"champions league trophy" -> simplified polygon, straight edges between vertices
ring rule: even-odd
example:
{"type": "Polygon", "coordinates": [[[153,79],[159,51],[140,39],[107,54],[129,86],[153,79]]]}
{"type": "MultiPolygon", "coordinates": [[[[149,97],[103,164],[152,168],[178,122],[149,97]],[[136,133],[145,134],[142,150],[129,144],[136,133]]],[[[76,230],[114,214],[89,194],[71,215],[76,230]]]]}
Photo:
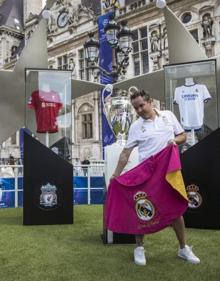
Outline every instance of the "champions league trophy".
{"type": "MultiPolygon", "coordinates": [[[[134,90],[137,90],[137,88],[133,86],[129,88],[128,92],[124,91],[118,92],[115,96],[113,93],[113,87],[111,84],[107,84],[102,93],[103,110],[108,122],[110,127],[115,135],[116,142],[112,144],[105,147],[105,152],[106,169],[105,173],[106,177],[106,184],[108,186],[109,180],[115,169],[121,152],[123,149],[127,139],[130,126],[135,117],[135,113],[130,101],[130,96],[134,90]],[[109,92],[109,94],[104,96],[105,91],[109,92]]],[[[125,168],[123,172],[128,170],[135,166],[138,162],[137,151],[133,151],[125,168]]]]}
{"type": "Polygon", "coordinates": [[[121,145],[125,145],[127,138],[129,129],[134,117],[134,111],[130,102],[130,91],[128,94],[126,91],[122,91],[120,95],[113,96],[113,86],[110,84],[108,84],[103,91],[103,95],[102,98],[104,113],[106,117],[110,127],[112,130],[115,136],[117,144],[121,145]],[[109,93],[105,99],[104,97],[104,91],[108,91],[109,93]]]}

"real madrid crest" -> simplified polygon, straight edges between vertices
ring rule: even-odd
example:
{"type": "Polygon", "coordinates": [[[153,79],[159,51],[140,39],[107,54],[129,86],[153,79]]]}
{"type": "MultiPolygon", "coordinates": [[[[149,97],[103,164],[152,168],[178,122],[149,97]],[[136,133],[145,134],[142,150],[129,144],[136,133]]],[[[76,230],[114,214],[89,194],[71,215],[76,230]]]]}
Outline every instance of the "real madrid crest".
{"type": "Polygon", "coordinates": [[[57,205],[57,195],[56,193],[57,189],[55,185],[52,185],[48,183],[45,185],[41,186],[40,202],[40,206],[49,208],[54,207],[57,205]]]}
{"type": "Polygon", "coordinates": [[[155,209],[151,201],[147,199],[147,194],[141,190],[134,195],[134,200],[136,201],[135,210],[136,208],[136,213],[139,218],[140,219],[144,221],[149,221],[154,217],[155,213],[155,209]]]}
{"type": "Polygon", "coordinates": [[[199,192],[199,187],[193,184],[186,186],[186,189],[189,202],[188,203],[188,207],[194,209],[200,207],[202,203],[202,197],[199,192]]]}

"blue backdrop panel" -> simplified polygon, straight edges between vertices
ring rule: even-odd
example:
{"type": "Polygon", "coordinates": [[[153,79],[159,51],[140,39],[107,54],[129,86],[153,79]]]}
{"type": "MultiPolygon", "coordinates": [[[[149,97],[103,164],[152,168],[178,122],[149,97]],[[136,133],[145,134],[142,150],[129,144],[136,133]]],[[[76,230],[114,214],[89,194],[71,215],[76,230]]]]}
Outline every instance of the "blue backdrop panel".
{"type": "Polygon", "coordinates": [[[3,208],[14,207],[15,199],[15,195],[13,191],[8,191],[7,193],[7,190],[14,190],[15,188],[15,182],[14,178],[0,178],[0,208],[3,208]]]}
{"type": "MultiPolygon", "coordinates": [[[[14,192],[1,192],[4,190],[15,190],[15,182],[14,178],[0,178],[0,208],[6,208],[15,206],[15,196],[14,192]]],[[[81,176],[73,178],[74,197],[73,204],[88,204],[88,177],[81,176]]],[[[91,191],[91,199],[90,204],[103,204],[104,177],[100,177],[96,176],[90,178],[91,191]]],[[[19,177],[18,180],[18,207],[23,207],[23,177],[19,177]]]]}
{"type": "Polygon", "coordinates": [[[91,177],[91,187],[96,188],[94,187],[98,188],[96,187],[100,188],[100,187],[104,188],[105,183],[104,181],[104,177],[91,177]]]}
{"type": "Polygon", "coordinates": [[[23,189],[23,177],[19,177],[18,180],[18,189],[23,189]]]}
{"type": "MultiPolygon", "coordinates": [[[[73,181],[74,191],[74,204],[88,204],[88,189],[87,191],[88,185],[88,177],[74,177],[73,181]]],[[[90,180],[91,195],[91,199],[90,204],[103,204],[103,197],[104,181],[104,177],[91,177],[90,180]]]]}
{"type": "Polygon", "coordinates": [[[73,187],[76,188],[87,188],[88,184],[88,177],[82,177],[84,176],[80,177],[82,176],[78,177],[73,177],[73,187]]]}
{"type": "Polygon", "coordinates": [[[103,190],[99,190],[95,189],[96,190],[92,190],[91,195],[91,204],[103,204],[103,200],[104,192],[103,190]]]}
{"type": "Polygon", "coordinates": [[[88,204],[88,194],[87,190],[75,190],[74,188],[74,204],[88,204]]]}

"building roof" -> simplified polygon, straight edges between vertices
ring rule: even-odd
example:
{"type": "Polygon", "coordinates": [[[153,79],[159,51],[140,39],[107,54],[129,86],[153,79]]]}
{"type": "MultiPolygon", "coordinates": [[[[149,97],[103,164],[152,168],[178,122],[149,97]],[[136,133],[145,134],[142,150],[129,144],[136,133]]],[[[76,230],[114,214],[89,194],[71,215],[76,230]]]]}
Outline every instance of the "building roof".
{"type": "Polygon", "coordinates": [[[4,1],[0,8],[0,26],[4,26],[9,27],[15,29],[19,32],[19,31],[22,32],[23,30],[23,0],[8,0],[4,1]]]}

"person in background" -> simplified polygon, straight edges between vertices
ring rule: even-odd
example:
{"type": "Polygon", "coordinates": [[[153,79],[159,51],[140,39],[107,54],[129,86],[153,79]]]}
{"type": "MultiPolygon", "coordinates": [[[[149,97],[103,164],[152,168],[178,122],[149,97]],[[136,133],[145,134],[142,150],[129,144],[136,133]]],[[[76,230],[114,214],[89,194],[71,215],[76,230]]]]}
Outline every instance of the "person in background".
{"type": "Polygon", "coordinates": [[[81,164],[79,158],[77,158],[75,159],[74,168],[75,176],[80,176],[82,172],[81,164]]]}
{"type": "Polygon", "coordinates": [[[88,174],[88,165],[90,165],[90,161],[88,159],[84,159],[81,164],[83,165],[82,169],[83,169],[84,176],[87,176],[88,174]]]}
{"type": "Polygon", "coordinates": [[[15,165],[15,159],[11,153],[9,156],[9,165],[15,165]]]}

